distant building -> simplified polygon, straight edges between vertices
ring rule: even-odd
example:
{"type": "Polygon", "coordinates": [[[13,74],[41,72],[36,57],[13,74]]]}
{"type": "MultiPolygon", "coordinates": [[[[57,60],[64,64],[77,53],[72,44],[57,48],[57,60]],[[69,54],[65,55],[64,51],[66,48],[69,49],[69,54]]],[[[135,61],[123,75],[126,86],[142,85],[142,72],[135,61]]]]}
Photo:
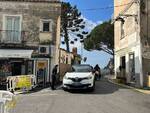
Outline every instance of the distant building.
{"type": "Polygon", "coordinates": [[[106,67],[104,68],[107,69],[111,72],[108,74],[114,74],[114,59],[112,58],[111,57],[106,67]]]}
{"type": "Polygon", "coordinates": [[[114,13],[115,33],[115,72],[117,76],[125,79],[127,83],[132,84],[138,87],[142,87],[148,85],[146,84],[147,80],[147,73],[150,72],[150,26],[150,0],[114,0],[114,13]]]}
{"type": "Polygon", "coordinates": [[[46,83],[51,81],[50,80],[51,71],[54,65],[59,63],[59,56],[60,34],[60,22],[61,8],[61,4],[59,0],[0,0],[0,77],[2,78],[7,76],[24,75],[32,74],[36,75],[38,85],[42,82],[46,83]]]}
{"type": "Polygon", "coordinates": [[[65,64],[72,64],[73,59],[74,57],[72,53],[71,52],[67,52],[66,50],[61,48],[60,51],[60,63],[65,64]]]}
{"type": "Polygon", "coordinates": [[[59,62],[60,68],[60,72],[61,80],[62,78],[66,72],[71,70],[71,65],[80,64],[81,64],[81,57],[77,52],[77,48],[73,48],[72,52],[68,52],[64,49],[60,48],[60,55],[59,62]]]}
{"type": "Polygon", "coordinates": [[[65,64],[69,64],[73,65],[74,64],[80,64],[81,62],[81,56],[77,53],[77,48],[73,48],[72,52],[68,52],[64,49],[60,48],[60,63],[65,64]],[[76,51],[74,51],[75,49],[76,51]]]}

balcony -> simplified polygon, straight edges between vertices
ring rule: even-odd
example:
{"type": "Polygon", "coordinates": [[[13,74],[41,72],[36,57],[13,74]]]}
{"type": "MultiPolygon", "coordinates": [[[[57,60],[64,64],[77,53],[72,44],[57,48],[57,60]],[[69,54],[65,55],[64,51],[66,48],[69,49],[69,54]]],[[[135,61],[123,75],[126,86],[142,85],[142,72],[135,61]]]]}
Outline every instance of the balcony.
{"type": "Polygon", "coordinates": [[[0,30],[0,43],[9,44],[20,44],[24,42],[25,42],[25,32],[23,31],[9,30],[0,30]]]}

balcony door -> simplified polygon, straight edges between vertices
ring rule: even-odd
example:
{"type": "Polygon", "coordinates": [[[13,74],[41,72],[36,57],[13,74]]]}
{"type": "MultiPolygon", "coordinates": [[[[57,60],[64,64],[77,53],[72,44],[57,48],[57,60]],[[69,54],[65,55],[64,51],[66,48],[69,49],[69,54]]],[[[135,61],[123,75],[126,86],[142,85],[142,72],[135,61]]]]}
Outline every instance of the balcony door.
{"type": "Polygon", "coordinates": [[[5,23],[6,21],[5,26],[5,41],[13,43],[17,43],[21,41],[21,37],[20,22],[20,16],[6,16],[6,18],[5,23]]]}

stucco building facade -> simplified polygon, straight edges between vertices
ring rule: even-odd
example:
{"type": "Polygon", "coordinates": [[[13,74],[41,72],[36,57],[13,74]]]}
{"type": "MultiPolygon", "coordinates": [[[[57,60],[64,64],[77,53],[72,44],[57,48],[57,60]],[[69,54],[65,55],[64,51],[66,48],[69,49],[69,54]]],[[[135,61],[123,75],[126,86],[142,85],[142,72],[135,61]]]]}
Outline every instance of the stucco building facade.
{"type": "Polygon", "coordinates": [[[115,73],[118,78],[123,78],[126,82],[127,83],[132,84],[137,87],[143,87],[147,85],[147,77],[149,71],[150,73],[150,50],[149,46],[150,42],[149,40],[150,36],[149,28],[150,24],[149,22],[150,18],[149,14],[150,12],[150,1],[148,0],[114,0],[114,14],[115,34],[115,73]]]}
{"type": "Polygon", "coordinates": [[[60,22],[61,8],[61,4],[59,0],[0,0],[0,76],[6,76],[25,75],[32,74],[36,75],[37,80],[37,84],[50,82],[51,75],[51,71],[54,65],[59,63],[59,57],[60,35],[60,22]]]}

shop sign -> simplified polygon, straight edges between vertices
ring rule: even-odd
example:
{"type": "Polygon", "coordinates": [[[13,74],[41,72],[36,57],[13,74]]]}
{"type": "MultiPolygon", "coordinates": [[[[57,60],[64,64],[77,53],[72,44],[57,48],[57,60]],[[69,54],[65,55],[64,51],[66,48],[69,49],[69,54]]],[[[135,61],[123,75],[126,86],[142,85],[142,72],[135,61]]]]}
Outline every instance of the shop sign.
{"type": "Polygon", "coordinates": [[[32,85],[31,81],[31,77],[30,76],[22,75],[17,77],[16,78],[16,88],[19,88],[24,89],[22,88],[30,89],[32,85]]]}
{"type": "Polygon", "coordinates": [[[45,61],[38,61],[37,66],[38,69],[43,69],[47,67],[47,62],[45,61]]]}

